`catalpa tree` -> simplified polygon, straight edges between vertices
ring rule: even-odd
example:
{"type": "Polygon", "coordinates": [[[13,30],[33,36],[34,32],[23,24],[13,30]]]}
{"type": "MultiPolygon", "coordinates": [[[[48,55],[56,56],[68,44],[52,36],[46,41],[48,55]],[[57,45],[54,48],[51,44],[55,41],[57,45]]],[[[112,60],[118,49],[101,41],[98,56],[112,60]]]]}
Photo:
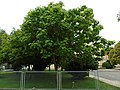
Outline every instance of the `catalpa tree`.
{"type": "MultiPolygon", "coordinates": [[[[48,6],[38,7],[34,9],[29,11],[27,15],[25,16],[23,24],[21,26],[20,32],[22,32],[22,34],[19,38],[20,42],[21,42],[22,46],[26,47],[21,57],[26,56],[24,53],[27,53],[27,56],[31,59],[23,59],[22,64],[24,64],[30,61],[29,64],[33,64],[34,70],[44,70],[47,65],[54,64],[55,66],[55,70],[57,70],[59,66],[63,69],[68,70],[82,70],[93,69],[97,69],[98,63],[98,59],[102,57],[101,52],[102,48],[106,48],[105,45],[106,47],[108,41],[100,36],[99,37],[99,33],[103,28],[103,26],[99,24],[99,20],[98,22],[94,17],[93,11],[92,9],[85,6],[85,5],[78,8],[71,9],[67,10],[64,9],[64,3],[60,2],[55,4],[51,2],[48,6]],[[25,61],[28,60],[27,62],[25,61]]],[[[16,38],[12,41],[17,40],[16,38]]],[[[13,61],[16,62],[16,60],[13,61]]],[[[109,44],[108,47],[110,46],[109,44]]]]}

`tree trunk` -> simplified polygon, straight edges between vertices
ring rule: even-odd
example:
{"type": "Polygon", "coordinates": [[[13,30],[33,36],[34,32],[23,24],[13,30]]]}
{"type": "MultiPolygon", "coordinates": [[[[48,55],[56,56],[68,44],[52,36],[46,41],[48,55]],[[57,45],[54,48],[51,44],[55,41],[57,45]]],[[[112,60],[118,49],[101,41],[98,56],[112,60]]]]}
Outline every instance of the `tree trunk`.
{"type": "Polygon", "coordinates": [[[55,70],[56,72],[58,70],[58,66],[55,58],[54,56],[53,59],[55,70]]]}
{"type": "Polygon", "coordinates": [[[30,65],[28,65],[28,71],[30,71],[30,65]]]}
{"type": "Polygon", "coordinates": [[[49,66],[49,72],[51,70],[50,67],[50,63],[49,66]]]}
{"type": "Polygon", "coordinates": [[[54,64],[55,68],[55,71],[58,71],[58,68],[57,64],[54,64]]]}

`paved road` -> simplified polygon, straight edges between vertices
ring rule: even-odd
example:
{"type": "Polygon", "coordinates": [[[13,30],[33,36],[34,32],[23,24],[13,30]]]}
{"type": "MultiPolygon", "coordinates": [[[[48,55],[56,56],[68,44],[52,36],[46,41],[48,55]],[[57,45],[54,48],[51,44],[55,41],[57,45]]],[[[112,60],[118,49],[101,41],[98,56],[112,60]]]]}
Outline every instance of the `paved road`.
{"type": "Polygon", "coordinates": [[[99,80],[103,81],[104,82],[108,83],[115,86],[120,87],[120,70],[110,69],[103,69],[95,71],[94,71],[90,73],[90,75],[95,76],[97,79],[97,74],[99,76],[99,80]]]}

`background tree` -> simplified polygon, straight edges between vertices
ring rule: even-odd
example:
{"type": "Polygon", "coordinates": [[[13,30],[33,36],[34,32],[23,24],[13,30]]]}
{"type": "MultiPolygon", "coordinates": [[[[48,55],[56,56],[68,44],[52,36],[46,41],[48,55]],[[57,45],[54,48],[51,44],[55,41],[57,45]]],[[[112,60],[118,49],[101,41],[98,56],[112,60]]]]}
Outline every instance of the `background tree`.
{"type": "Polygon", "coordinates": [[[120,64],[120,43],[119,41],[111,51],[110,50],[109,57],[110,61],[114,64],[112,65],[120,64]]]}
{"type": "MultiPolygon", "coordinates": [[[[113,65],[120,64],[120,54],[119,56],[120,52],[119,53],[120,45],[120,40],[114,47],[114,48],[110,50],[109,54],[109,58],[113,65]]],[[[120,21],[120,11],[117,15],[117,20],[120,21]]]]}
{"type": "Polygon", "coordinates": [[[3,63],[8,62],[9,56],[8,58],[9,50],[9,35],[2,29],[0,29],[0,63],[3,63]]]}
{"type": "Polygon", "coordinates": [[[2,42],[2,35],[7,33],[2,29],[0,27],[0,46],[2,42]]]}

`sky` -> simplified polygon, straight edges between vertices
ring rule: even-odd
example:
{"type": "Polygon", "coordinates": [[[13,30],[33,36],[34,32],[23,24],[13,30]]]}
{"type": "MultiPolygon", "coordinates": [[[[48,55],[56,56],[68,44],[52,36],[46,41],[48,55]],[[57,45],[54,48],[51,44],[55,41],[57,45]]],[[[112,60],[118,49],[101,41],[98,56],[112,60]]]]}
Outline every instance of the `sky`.
{"type": "Polygon", "coordinates": [[[65,9],[70,9],[79,7],[83,5],[85,5],[89,8],[92,8],[94,13],[94,18],[98,20],[99,21],[102,26],[103,24],[104,29],[101,30],[100,35],[108,40],[115,40],[116,42],[120,41],[120,22],[117,21],[117,15],[120,11],[120,0],[0,0],[0,27],[5,30],[9,35],[13,29],[13,27],[17,29],[19,29],[21,24],[23,23],[24,18],[27,14],[29,10],[36,8],[36,7],[42,5],[40,6],[45,6],[49,4],[50,2],[54,2],[56,3],[60,1],[62,1],[64,3],[65,9]]]}

